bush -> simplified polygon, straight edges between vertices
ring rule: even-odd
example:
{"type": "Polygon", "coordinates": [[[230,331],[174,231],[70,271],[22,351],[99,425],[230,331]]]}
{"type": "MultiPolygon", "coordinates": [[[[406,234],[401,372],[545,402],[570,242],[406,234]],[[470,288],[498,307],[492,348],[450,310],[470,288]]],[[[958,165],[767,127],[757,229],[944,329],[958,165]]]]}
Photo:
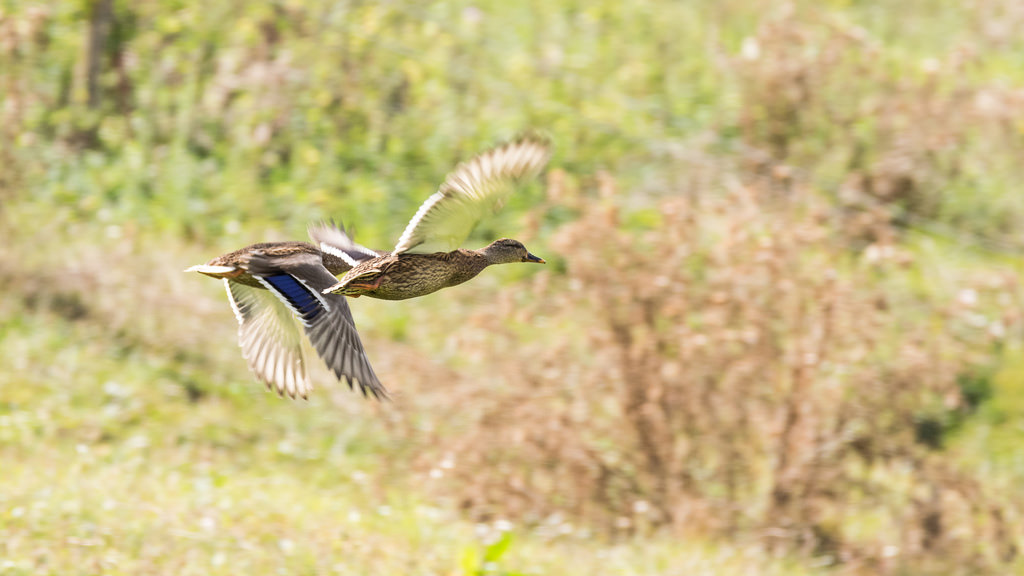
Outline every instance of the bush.
{"type": "Polygon", "coordinates": [[[873,246],[861,256],[846,249],[825,205],[795,188],[782,200],[758,187],[739,187],[729,195],[670,199],[659,204],[658,222],[641,235],[628,233],[607,176],[601,200],[578,201],[556,186],[553,196],[570,198],[558,211],[578,209],[578,218],[558,229],[553,247],[565,260],[566,276],[538,275],[528,296],[513,288],[500,292],[497,305],[477,304],[449,344],[472,363],[442,389],[445,401],[430,398],[446,376],[420,372],[408,376],[410,437],[426,439],[420,464],[454,477],[461,504],[479,518],[510,517],[541,525],[561,518],[620,535],[668,525],[680,535],[712,533],[760,535],[770,544],[874,569],[897,566],[892,556],[919,568],[924,557],[988,565],[1013,558],[1019,534],[1008,519],[1020,509],[984,492],[977,480],[935,457],[936,438],[945,432],[941,425],[922,437],[929,418],[942,422],[966,408],[960,383],[998,345],[1014,315],[978,320],[979,310],[1012,289],[1012,280],[997,275],[982,287],[967,279],[960,288],[974,295],[969,305],[949,304],[943,291],[894,291],[887,287],[915,273],[913,259],[893,246],[873,246]],[[423,422],[430,410],[441,412],[425,437],[423,422]]]}

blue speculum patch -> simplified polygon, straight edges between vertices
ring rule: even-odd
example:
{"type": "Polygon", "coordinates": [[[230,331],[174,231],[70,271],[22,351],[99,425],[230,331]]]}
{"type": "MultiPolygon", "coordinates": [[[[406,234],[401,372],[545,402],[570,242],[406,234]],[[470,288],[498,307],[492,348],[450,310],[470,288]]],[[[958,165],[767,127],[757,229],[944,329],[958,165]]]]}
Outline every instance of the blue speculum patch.
{"type": "Polygon", "coordinates": [[[309,289],[290,275],[285,275],[264,276],[264,280],[279,292],[292,306],[304,321],[311,321],[317,317],[321,311],[319,302],[309,289]]]}

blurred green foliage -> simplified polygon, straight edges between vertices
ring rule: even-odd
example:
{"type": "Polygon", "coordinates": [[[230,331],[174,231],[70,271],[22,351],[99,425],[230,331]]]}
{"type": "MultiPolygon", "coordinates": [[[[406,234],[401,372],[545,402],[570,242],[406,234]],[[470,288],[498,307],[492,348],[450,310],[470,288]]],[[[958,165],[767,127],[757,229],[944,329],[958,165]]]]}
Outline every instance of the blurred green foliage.
{"type": "MultiPolygon", "coordinates": [[[[8,105],[4,135],[34,199],[60,207],[63,218],[128,222],[212,241],[230,230],[271,226],[297,235],[309,219],[330,215],[356,223],[371,244],[387,245],[413,210],[456,160],[529,127],[547,130],[559,145],[555,163],[578,175],[611,169],[624,189],[657,194],[674,169],[672,149],[705,138],[713,148],[729,151],[759,138],[794,140],[778,158],[810,172],[825,190],[834,190],[851,168],[871,163],[899,135],[882,114],[876,91],[930,85],[947,94],[996,82],[1021,82],[1021,37],[984,30],[997,6],[973,11],[956,2],[816,3],[618,2],[456,2],[427,5],[415,2],[252,2],[239,0],[203,5],[162,1],[114,1],[107,40],[99,60],[97,105],[88,105],[85,41],[99,0],[48,4],[12,3],[3,12],[13,45],[0,53],[0,66],[12,73],[3,87],[8,105]],[[771,49],[782,53],[807,87],[756,82],[771,66],[771,49]],[[811,23],[779,47],[757,42],[755,34],[795,22],[811,23]],[[951,64],[962,51],[963,70],[955,75],[927,72],[951,64]],[[772,127],[780,103],[798,107],[779,119],[789,136],[772,127]],[[759,136],[747,126],[759,116],[771,133],[759,136]],[[813,92],[808,102],[786,100],[793,89],[813,92]],[[828,65],[827,77],[812,64],[828,65]],[[762,90],[779,90],[773,101],[762,90]]],[[[985,127],[949,152],[972,156],[936,184],[946,189],[941,215],[954,223],[971,216],[986,217],[1007,206],[1022,213],[1011,186],[1023,176],[1018,161],[1021,122],[1012,149],[991,150],[985,127]]]]}

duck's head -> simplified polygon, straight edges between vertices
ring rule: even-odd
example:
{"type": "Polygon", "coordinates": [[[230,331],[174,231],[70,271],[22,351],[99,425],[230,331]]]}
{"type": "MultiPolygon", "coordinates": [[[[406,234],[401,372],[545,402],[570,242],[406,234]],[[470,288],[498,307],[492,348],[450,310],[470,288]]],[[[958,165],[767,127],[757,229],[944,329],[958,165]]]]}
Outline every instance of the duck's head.
{"type": "Polygon", "coordinates": [[[492,243],[483,249],[482,252],[490,264],[499,264],[520,262],[545,264],[545,260],[530,253],[521,242],[513,239],[503,238],[492,243]]]}

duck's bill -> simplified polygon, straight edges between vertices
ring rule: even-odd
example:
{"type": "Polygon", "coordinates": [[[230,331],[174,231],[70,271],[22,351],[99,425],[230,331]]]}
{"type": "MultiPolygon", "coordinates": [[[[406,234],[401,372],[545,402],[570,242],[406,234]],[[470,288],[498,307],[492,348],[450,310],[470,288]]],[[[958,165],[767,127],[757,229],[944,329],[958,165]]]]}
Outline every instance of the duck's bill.
{"type": "Polygon", "coordinates": [[[528,253],[526,258],[526,262],[530,262],[544,264],[547,262],[545,260],[532,254],[533,253],[528,253]]]}

